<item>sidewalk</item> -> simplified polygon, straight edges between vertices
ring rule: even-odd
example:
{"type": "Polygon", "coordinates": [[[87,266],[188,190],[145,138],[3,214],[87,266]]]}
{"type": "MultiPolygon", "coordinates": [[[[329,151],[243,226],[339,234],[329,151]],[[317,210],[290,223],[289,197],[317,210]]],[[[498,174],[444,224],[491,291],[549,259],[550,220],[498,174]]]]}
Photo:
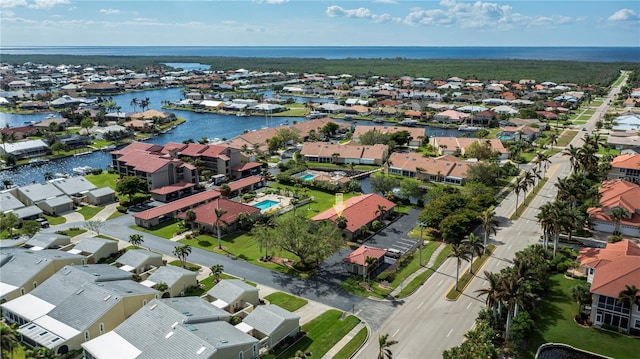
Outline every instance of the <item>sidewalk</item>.
{"type": "Polygon", "coordinates": [[[322,359],[328,359],[332,358],[346,345],[357,335],[360,330],[366,327],[365,322],[360,322],[335,345],[324,355],[323,354],[322,359]]]}
{"type": "Polygon", "coordinates": [[[393,298],[398,296],[405,284],[408,284],[416,277],[433,266],[437,258],[440,253],[447,245],[441,244],[433,253],[430,258],[427,264],[423,266],[414,272],[410,275],[402,282],[400,286],[396,287],[390,294],[393,298]]]}

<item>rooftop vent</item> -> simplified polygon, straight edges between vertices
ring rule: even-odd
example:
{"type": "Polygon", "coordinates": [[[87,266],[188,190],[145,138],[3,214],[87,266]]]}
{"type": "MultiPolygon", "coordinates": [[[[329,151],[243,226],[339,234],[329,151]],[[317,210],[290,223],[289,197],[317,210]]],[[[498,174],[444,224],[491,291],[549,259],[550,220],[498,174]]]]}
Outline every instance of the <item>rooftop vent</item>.
{"type": "Polygon", "coordinates": [[[159,304],[153,304],[150,308],[150,310],[154,310],[158,305],[159,304]]]}
{"type": "Polygon", "coordinates": [[[206,348],[204,345],[196,352],[198,356],[199,355],[202,354],[206,349],[206,348]]]}
{"type": "Polygon", "coordinates": [[[167,339],[170,338],[174,333],[173,331],[170,332],[165,335],[166,340],[167,339]]]}

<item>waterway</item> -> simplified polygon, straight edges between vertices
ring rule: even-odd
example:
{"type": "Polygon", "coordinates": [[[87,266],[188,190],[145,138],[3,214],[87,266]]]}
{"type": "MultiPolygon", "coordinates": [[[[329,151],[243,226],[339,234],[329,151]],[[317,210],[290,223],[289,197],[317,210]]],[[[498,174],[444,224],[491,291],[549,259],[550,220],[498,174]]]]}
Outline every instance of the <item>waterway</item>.
{"type": "MultiPolygon", "coordinates": [[[[230,139],[241,134],[246,130],[255,130],[266,127],[272,127],[306,121],[306,118],[292,117],[272,117],[256,116],[240,117],[207,113],[198,113],[187,111],[169,111],[187,120],[169,133],[159,135],[146,141],[155,144],[164,144],[168,142],[182,142],[188,139],[198,140],[204,137],[211,139],[230,139]]],[[[97,151],[90,154],[53,160],[46,164],[37,166],[26,165],[13,170],[7,170],[0,172],[0,178],[9,180],[15,185],[22,185],[37,182],[44,182],[44,174],[48,172],[53,174],[60,173],[72,174],[75,167],[88,166],[105,169],[111,164],[111,156],[107,153],[97,151]]],[[[150,108],[161,110],[162,101],[174,101],[184,99],[181,87],[128,93],[112,96],[113,100],[124,112],[135,111],[130,102],[134,98],[141,99],[150,98],[150,108]]],[[[37,122],[46,119],[47,114],[21,115],[4,113],[0,112],[0,126],[4,127],[8,126],[13,127],[24,126],[25,122],[33,121],[37,122]]],[[[427,127],[426,131],[429,136],[460,136],[461,133],[454,129],[446,129],[427,127]]],[[[362,124],[373,125],[368,121],[350,121],[353,125],[362,124]]],[[[294,97],[297,102],[305,103],[308,98],[294,97]]],[[[265,92],[264,96],[271,96],[271,92],[265,92]]]]}

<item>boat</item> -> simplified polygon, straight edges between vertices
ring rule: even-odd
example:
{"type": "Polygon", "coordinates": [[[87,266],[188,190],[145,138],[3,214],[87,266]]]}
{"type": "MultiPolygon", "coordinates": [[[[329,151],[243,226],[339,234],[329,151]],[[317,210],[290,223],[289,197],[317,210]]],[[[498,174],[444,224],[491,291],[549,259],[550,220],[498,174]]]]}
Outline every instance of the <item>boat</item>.
{"type": "Polygon", "coordinates": [[[400,123],[399,124],[407,126],[415,126],[418,122],[418,120],[411,119],[409,118],[405,118],[404,120],[400,121],[400,123]]]}
{"type": "Polygon", "coordinates": [[[92,171],[92,167],[90,166],[80,166],[82,167],[77,167],[73,168],[73,171],[74,175],[78,175],[82,176],[86,175],[92,171]]]}
{"type": "Polygon", "coordinates": [[[108,145],[100,149],[103,151],[108,152],[106,151],[111,151],[116,149],[116,146],[114,145],[108,145]]]}
{"type": "Polygon", "coordinates": [[[204,113],[204,110],[200,109],[197,109],[193,112],[198,113],[204,113]]]}
{"type": "Polygon", "coordinates": [[[463,124],[458,127],[458,131],[465,132],[471,132],[478,131],[482,129],[482,127],[472,126],[467,125],[463,124]]]}
{"type": "Polygon", "coordinates": [[[381,118],[376,118],[372,120],[374,123],[384,123],[384,120],[381,118]]]}
{"type": "Polygon", "coordinates": [[[65,173],[55,173],[54,176],[54,178],[69,178],[69,175],[65,173]]]}
{"type": "Polygon", "coordinates": [[[42,165],[48,163],[49,161],[48,159],[38,158],[34,158],[36,159],[31,159],[28,163],[31,165],[42,165]]]}
{"type": "Polygon", "coordinates": [[[322,118],[326,116],[324,113],[320,112],[313,111],[306,115],[307,118],[311,119],[315,119],[322,118]]]}
{"type": "Polygon", "coordinates": [[[353,118],[353,116],[351,115],[345,115],[343,119],[346,121],[351,121],[353,118]]]}
{"type": "Polygon", "coordinates": [[[248,113],[240,112],[235,114],[237,115],[235,116],[240,117],[249,117],[250,115],[248,113]]]}
{"type": "Polygon", "coordinates": [[[48,119],[56,118],[57,117],[53,114],[50,114],[45,117],[48,119]]]}
{"type": "Polygon", "coordinates": [[[82,156],[85,155],[90,154],[93,152],[91,151],[87,151],[83,152],[77,153],[72,156],[76,157],[82,156]]]}

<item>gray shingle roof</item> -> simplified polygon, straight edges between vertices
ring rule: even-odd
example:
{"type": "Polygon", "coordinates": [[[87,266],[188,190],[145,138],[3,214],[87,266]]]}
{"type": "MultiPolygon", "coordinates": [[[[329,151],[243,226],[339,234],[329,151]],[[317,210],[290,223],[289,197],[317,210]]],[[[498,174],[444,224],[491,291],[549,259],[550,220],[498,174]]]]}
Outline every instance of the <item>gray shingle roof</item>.
{"type": "Polygon", "coordinates": [[[158,301],[175,311],[184,315],[184,317],[181,321],[185,323],[194,323],[206,321],[225,320],[230,317],[230,313],[213,305],[199,297],[175,297],[177,298],[163,299],[159,299],[158,301]]]}
{"type": "Polygon", "coordinates": [[[34,184],[17,188],[18,191],[25,195],[29,199],[34,202],[40,201],[45,199],[53,197],[61,196],[64,194],[59,189],[51,184],[47,183],[48,184],[34,184]]]}
{"type": "Polygon", "coordinates": [[[235,279],[229,280],[222,280],[216,285],[207,292],[207,294],[215,298],[220,299],[228,303],[232,303],[244,293],[247,292],[258,292],[259,289],[243,282],[243,281],[235,279]]]}
{"type": "Polygon", "coordinates": [[[0,281],[17,287],[21,287],[25,284],[53,261],[60,259],[76,258],[78,261],[82,261],[82,256],[55,250],[30,251],[23,248],[16,248],[11,250],[3,249],[0,264],[0,273],[1,271],[0,281]]]}
{"type": "Polygon", "coordinates": [[[66,245],[71,243],[69,236],[53,233],[48,233],[38,232],[30,239],[25,243],[26,246],[35,247],[40,247],[45,249],[57,247],[66,245]]]}
{"type": "Polygon", "coordinates": [[[196,273],[185,269],[174,266],[161,266],[153,273],[146,279],[157,284],[162,282],[167,284],[169,288],[173,287],[176,283],[184,277],[195,277],[198,275],[196,273]]]}
{"type": "Polygon", "coordinates": [[[81,193],[96,189],[97,187],[83,177],[79,176],[74,177],[57,179],[50,182],[64,193],[68,195],[72,195],[77,193],[81,193]]]}
{"type": "Polygon", "coordinates": [[[103,188],[99,188],[89,191],[90,194],[96,197],[100,197],[108,195],[111,195],[115,193],[115,191],[108,187],[101,187],[103,188]]]}
{"type": "Polygon", "coordinates": [[[34,205],[32,206],[24,207],[17,209],[13,210],[13,213],[20,219],[22,219],[35,216],[40,216],[43,212],[41,209],[34,205]]]}
{"type": "Polygon", "coordinates": [[[163,258],[160,254],[149,251],[143,250],[129,250],[115,261],[116,263],[124,265],[128,265],[137,268],[143,265],[151,258],[156,258],[161,260],[163,258]]]}
{"type": "Polygon", "coordinates": [[[77,243],[73,249],[83,252],[88,253],[94,253],[98,252],[101,248],[109,246],[115,246],[115,252],[117,252],[117,242],[107,239],[94,237],[92,238],[86,238],[77,243]]]}
{"type": "Polygon", "coordinates": [[[0,207],[2,210],[4,212],[15,209],[24,207],[25,205],[9,192],[1,192],[0,195],[0,207]]]}
{"type": "Polygon", "coordinates": [[[300,317],[276,305],[259,305],[242,321],[245,323],[265,334],[270,335],[282,325],[286,321],[299,321],[300,317]]]}

